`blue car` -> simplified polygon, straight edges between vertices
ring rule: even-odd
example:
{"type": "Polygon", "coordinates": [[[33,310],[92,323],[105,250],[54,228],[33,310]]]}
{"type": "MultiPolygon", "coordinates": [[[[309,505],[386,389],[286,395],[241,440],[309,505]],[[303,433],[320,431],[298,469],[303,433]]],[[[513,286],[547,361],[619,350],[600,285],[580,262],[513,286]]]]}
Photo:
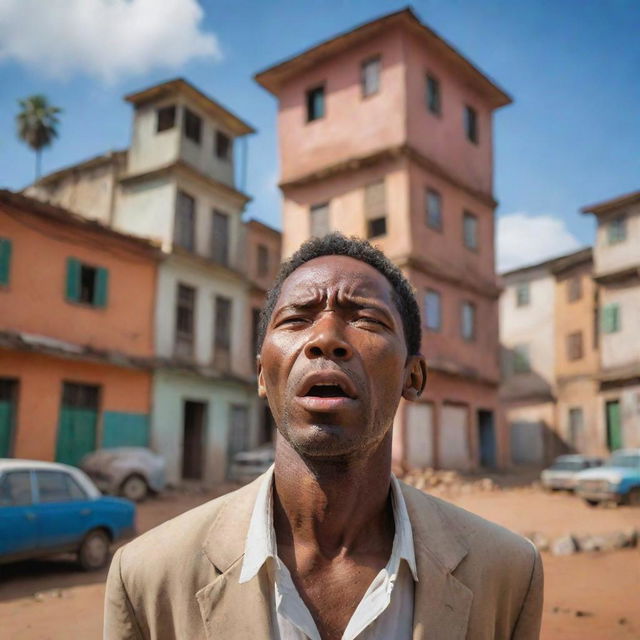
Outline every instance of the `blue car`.
{"type": "Polygon", "coordinates": [[[75,552],[82,569],[93,570],[104,567],[109,560],[110,544],[114,541],[134,535],[135,505],[130,500],[103,496],[83,471],[77,468],[57,463],[12,459],[0,459],[0,563],[44,556],[61,552],[75,552]]]}
{"type": "Polygon", "coordinates": [[[621,449],[614,452],[609,460],[603,466],[580,472],[576,478],[576,492],[589,506],[594,506],[601,502],[611,502],[640,506],[640,449],[621,449]]]}

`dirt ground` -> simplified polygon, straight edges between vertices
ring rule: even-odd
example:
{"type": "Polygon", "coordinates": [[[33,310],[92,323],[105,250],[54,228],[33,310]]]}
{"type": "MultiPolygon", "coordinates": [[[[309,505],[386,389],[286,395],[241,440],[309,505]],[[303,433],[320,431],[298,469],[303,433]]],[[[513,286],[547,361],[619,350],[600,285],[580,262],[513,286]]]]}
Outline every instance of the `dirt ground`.
{"type": "MultiPolygon", "coordinates": [[[[640,638],[640,548],[604,553],[584,553],[566,557],[555,557],[547,553],[543,554],[545,573],[545,598],[542,640],[630,640],[640,638]]],[[[70,559],[25,562],[0,567],[0,637],[21,640],[97,639],[101,637],[102,609],[106,571],[88,574],[78,570],[70,559]]],[[[566,494],[546,494],[539,490],[511,488],[502,491],[458,493],[445,496],[458,505],[519,532],[537,531],[552,537],[568,533],[583,534],[640,528],[640,508],[589,508],[576,498],[566,494]]],[[[138,509],[138,528],[141,532],[211,498],[216,494],[183,495],[174,493],[143,503],[138,509]]],[[[230,487],[222,487],[219,494],[230,487]]]]}

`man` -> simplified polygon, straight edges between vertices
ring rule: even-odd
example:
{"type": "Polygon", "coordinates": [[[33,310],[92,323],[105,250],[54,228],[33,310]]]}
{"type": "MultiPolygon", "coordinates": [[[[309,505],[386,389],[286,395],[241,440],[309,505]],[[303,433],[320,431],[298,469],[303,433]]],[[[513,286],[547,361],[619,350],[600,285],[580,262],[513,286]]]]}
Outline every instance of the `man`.
{"type": "Polygon", "coordinates": [[[116,553],[108,576],[104,636],[111,640],[126,638],[235,640],[276,638],[291,640],[526,639],[538,638],[542,603],[542,570],[538,554],[528,541],[463,510],[400,483],[391,473],[391,438],[393,418],[401,397],[415,402],[426,384],[426,365],[420,351],[420,315],[411,288],[399,270],[367,242],[335,234],[306,242],[283,267],[263,309],[259,336],[258,379],[260,395],[267,398],[278,428],[275,467],[251,484],[182,515],[141,536],[116,553]]]}

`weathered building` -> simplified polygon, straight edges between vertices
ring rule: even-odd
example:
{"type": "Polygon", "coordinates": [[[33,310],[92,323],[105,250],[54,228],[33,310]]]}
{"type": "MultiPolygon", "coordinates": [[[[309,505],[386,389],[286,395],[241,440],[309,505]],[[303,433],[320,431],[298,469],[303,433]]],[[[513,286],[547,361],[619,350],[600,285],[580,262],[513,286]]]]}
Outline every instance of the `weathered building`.
{"type": "MultiPolygon", "coordinates": [[[[241,217],[249,197],[236,186],[235,165],[236,139],[254,131],[249,125],[184,80],[175,79],[126,96],[134,108],[132,140],[129,150],[110,153],[45,176],[28,190],[36,197],[52,202],[62,203],[85,217],[101,220],[118,230],[152,240],[161,246],[165,256],[159,268],[155,312],[155,354],[158,365],[154,373],[152,397],[152,444],[167,459],[170,482],[193,479],[208,484],[222,480],[233,455],[260,442],[263,436],[264,409],[255,392],[255,366],[252,355],[252,310],[257,301],[254,284],[247,275],[247,232],[241,217]]],[[[272,261],[276,265],[280,255],[273,254],[272,261]]]]}
{"type": "Polygon", "coordinates": [[[581,212],[596,215],[597,229],[594,251],[594,278],[598,285],[600,294],[600,358],[598,415],[606,435],[606,443],[609,450],[640,446],[640,190],[632,193],[584,207],[581,212]]]}
{"type": "Polygon", "coordinates": [[[101,446],[149,445],[154,344],[155,286],[160,250],[145,241],[116,232],[103,225],[21,195],[0,190],[0,455],[78,463],[83,455],[101,446]]]}
{"type": "Polygon", "coordinates": [[[375,20],[328,40],[256,75],[256,81],[277,98],[283,217],[283,254],[288,257],[305,239],[334,230],[371,239],[401,268],[416,290],[423,311],[424,349],[430,372],[426,393],[420,403],[400,403],[394,431],[394,458],[413,465],[470,468],[507,464],[507,439],[498,404],[498,286],[494,269],[493,113],[512,99],[408,9],[375,20]]]}

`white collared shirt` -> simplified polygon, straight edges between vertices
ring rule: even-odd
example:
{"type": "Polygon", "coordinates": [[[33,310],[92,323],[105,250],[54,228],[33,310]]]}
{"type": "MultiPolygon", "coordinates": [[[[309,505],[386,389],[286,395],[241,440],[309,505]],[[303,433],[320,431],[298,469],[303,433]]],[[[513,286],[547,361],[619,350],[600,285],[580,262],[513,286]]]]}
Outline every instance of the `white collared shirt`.
{"type": "MultiPolygon", "coordinates": [[[[391,474],[391,491],[395,530],[391,555],[387,564],[375,577],[353,614],[342,636],[342,640],[389,640],[410,640],[413,632],[414,583],[418,580],[415,559],[412,530],[403,496],[397,478],[391,474]]],[[[252,579],[262,570],[268,571],[272,582],[272,623],[274,632],[280,640],[321,640],[316,624],[296,588],[287,567],[278,557],[276,537],[273,522],[273,465],[267,473],[259,489],[248,530],[242,567],[239,582],[244,583],[252,579]]]]}

